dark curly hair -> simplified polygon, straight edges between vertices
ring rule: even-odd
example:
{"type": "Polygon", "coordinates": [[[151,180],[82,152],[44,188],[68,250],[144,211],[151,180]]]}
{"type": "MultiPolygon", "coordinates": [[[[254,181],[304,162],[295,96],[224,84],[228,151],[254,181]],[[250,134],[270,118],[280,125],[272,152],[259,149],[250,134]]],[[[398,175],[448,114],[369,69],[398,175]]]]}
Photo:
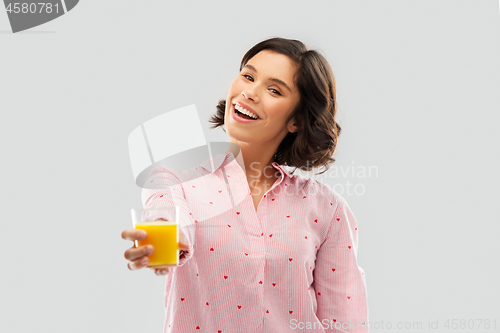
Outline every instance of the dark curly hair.
{"type": "MultiPolygon", "coordinates": [[[[289,117],[286,122],[295,117],[298,130],[293,133],[289,132],[280,144],[271,161],[283,165],[290,166],[306,171],[323,166],[325,170],[320,173],[324,173],[335,160],[332,156],[337,144],[337,139],[342,129],[335,120],[337,108],[335,79],[331,67],[323,56],[315,50],[308,50],[304,44],[297,40],[275,37],[260,42],[247,51],[240,64],[240,71],[252,57],[262,50],[269,50],[287,56],[298,66],[294,78],[294,83],[300,94],[300,101],[289,117]]],[[[216,113],[210,117],[209,122],[213,124],[210,128],[214,129],[224,124],[226,101],[221,99],[218,104],[216,113]]]]}

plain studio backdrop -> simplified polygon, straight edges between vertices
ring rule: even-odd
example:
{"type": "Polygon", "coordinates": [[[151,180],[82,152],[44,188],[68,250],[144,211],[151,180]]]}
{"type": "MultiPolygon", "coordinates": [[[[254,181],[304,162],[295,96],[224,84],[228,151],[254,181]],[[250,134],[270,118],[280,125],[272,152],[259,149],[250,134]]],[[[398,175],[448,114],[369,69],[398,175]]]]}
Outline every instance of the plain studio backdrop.
{"type": "Polygon", "coordinates": [[[345,197],[359,222],[359,264],[366,273],[371,332],[384,332],[391,328],[406,332],[496,332],[500,331],[499,244],[499,186],[500,93],[500,20],[497,0],[339,1],[197,1],[81,1],[71,12],[49,23],[12,35],[6,12],[0,9],[1,211],[1,237],[0,332],[162,332],[164,316],[164,278],[148,270],[129,272],[123,254],[133,243],[121,239],[121,231],[132,226],[130,208],[141,206],[140,189],[134,184],[127,146],[128,134],[142,123],[165,112],[196,103],[207,141],[229,141],[222,129],[210,130],[208,119],[238,73],[239,64],[244,53],[257,42],[275,36],[298,39],[324,54],[335,72],[341,137],[329,178],[318,178],[345,197]]]}

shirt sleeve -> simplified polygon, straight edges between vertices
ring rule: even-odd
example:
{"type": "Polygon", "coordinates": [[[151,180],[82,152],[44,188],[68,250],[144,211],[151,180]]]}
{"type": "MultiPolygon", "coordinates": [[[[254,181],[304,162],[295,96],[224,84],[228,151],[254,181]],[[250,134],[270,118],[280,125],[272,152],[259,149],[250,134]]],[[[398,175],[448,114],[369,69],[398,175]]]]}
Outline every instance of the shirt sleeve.
{"type": "Polygon", "coordinates": [[[317,253],[313,285],[316,293],[317,305],[317,317],[323,323],[329,322],[326,332],[350,332],[363,333],[368,332],[368,312],[366,282],[364,272],[357,264],[358,236],[357,223],[354,215],[343,197],[332,220],[326,237],[317,253]]]}
{"type": "Polygon", "coordinates": [[[184,265],[192,256],[194,252],[195,226],[195,221],[188,206],[180,180],[171,170],[167,170],[164,166],[159,166],[153,170],[146,181],[147,187],[142,189],[142,204],[145,209],[173,206],[179,206],[179,231],[184,237],[189,246],[189,250],[185,251],[181,250],[179,258],[179,266],[184,265]]]}

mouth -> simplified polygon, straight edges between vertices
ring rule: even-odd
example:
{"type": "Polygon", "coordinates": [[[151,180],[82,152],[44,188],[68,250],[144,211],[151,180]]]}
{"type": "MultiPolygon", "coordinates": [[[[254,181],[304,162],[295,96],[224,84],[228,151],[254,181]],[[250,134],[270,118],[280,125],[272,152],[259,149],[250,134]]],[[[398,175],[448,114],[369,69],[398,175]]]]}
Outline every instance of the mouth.
{"type": "Polygon", "coordinates": [[[247,111],[239,105],[237,104],[233,104],[232,107],[235,117],[241,120],[245,120],[245,122],[252,121],[260,120],[261,118],[256,115],[255,114],[256,118],[253,117],[242,112],[250,113],[247,111]]]}

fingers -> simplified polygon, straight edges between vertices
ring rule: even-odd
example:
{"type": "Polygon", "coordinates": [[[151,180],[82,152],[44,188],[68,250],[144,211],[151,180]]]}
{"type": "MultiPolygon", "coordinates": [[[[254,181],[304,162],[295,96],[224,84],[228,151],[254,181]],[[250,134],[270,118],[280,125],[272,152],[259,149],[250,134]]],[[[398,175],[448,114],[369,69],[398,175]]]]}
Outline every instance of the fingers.
{"type": "Polygon", "coordinates": [[[143,257],[147,256],[153,253],[155,248],[151,245],[143,245],[145,246],[140,246],[136,248],[134,247],[127,249],[124,254],[125,259],[129,260],[130,261],[134,261],[140,259],[144,259],[143,257]]]}
{"type": "Polygon", "coordinates": [[[138,229],[127,229],[122,232],[121,237],[126,240],[130,240],[132,241],[139,240],[143,240],[147,238],[147,234],[144,230],[138,229]]]}
{"type": "Polygon", "coordinates": [[[127,265],[127,266],[129,269],[130,270],[137,270],[146,267],[149,263],[149,259],[147,256],[145,257],[130,261],[127,265]]]}
{"type": "Polygon", "coordinates": [[[186,238],[183,232],[179,232],[179,249],[182,250],[189,250],[189,246],[186,238]]]}
{"type": "Polygon", "coordinates": [[[159,276],[164,275],[165,275],[169,272],[169,268],[167,267],[163,268],[154,268],[155,274],[159,276]]]}

